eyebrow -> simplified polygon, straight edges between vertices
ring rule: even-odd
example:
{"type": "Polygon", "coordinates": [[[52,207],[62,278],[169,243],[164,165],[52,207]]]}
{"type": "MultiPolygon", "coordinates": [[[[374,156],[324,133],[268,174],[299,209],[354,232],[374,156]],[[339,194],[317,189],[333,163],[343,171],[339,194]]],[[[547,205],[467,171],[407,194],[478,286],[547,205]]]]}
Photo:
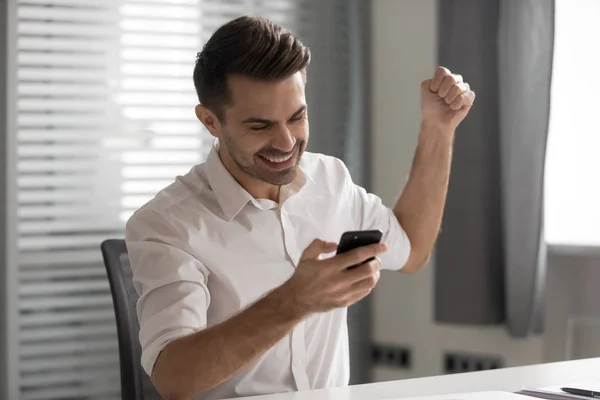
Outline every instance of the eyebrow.
{"type": "MultiPolygon", "coordinates": [[[[255,123],[268,125],[273,124],[273,121],[268,119],[258,118],[253,117],[251,118],[246,119],[241,123],[246,124],[255,123]]],[[[297,117],[301,114],[307,109],[307,105],[303,105],[289,118],[292,119],[295,117],[297,117]]]]}

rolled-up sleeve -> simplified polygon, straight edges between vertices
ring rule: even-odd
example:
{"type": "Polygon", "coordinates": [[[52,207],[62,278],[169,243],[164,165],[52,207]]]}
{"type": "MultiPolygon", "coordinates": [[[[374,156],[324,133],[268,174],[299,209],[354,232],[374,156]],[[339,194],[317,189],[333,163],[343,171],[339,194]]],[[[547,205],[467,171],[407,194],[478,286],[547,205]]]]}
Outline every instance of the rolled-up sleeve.
{"type": "Polygon", "coordinates": [[[342,162],[345,174],[345,188],[349,193],[348,197],[352,203],[352,209],[353,213],[358,219],[357,224],[360,230],[373,230],[377,229],[383,232],[382,242],[388,243],[388,251],[380,256],[382,263],[382,268],[392,270],[400,270],[406,263],[409,257],[411,249],[410,240],[393,212],[393,210],[383,204],[381,198],[372,193],[368,193],[365,189],[353,182],[350,173],[342,162]]]}
{"type": "Polygon", "coordinates": [[[188,251],[187,244],[182,242],[165,217],[152,210],[137,211],[128,222],[126,229],[126,241],[133,274],[133,284],[139,296],[137,307],[137,314],[140,326],[139,338],[142,349],[141,363],[147,374],[151,376],[154,365],[160,353],[169,342],[193,333],[205,327],[207,323],[207,310],[210,303],[210,297],[207,285],[209,273],[206,267],[188,251]]]}

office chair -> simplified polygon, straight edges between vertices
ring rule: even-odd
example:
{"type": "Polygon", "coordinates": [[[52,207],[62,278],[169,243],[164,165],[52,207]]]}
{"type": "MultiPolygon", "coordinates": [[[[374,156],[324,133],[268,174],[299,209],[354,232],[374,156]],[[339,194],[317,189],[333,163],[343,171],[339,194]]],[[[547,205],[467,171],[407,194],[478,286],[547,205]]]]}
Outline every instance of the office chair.
{"type": "Polygon", "coordinates": [[[139,331],[139,324],[136,313],[136,304],[139,296],[135,290],[132,281],[132,273],[125,241],[118,239],[108,239],[101,244],[101,249],[110,285],[116,320],[120,363],[121,395],[122,400],[157,400],[161,399],[150,379],[141,366],[141,348],[138,337],[139,331]]]}

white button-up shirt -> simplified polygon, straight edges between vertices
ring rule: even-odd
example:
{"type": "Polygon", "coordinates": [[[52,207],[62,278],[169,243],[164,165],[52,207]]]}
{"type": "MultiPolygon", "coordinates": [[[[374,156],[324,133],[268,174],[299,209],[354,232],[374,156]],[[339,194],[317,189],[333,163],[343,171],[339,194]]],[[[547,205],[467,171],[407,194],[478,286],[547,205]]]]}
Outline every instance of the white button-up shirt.
{"type": "MultiPolygon", "coordinates": [[[[353,183],[345,165],[337,158],[305,152],[301,160],[299,173],[292,183],[281,188],[280,202],[254,198],[238,184],[223,165],[214,146],[206,161],[158,193],[156,197],[135,213],[127,224],[126,239],[133,272],[133,281],[140,298],[137,305],[142,351],[142,366],[149,375],[160,352],[171,341],[226,320],[290,278],[297,266],[303,250],[316,238],[337,242],[344,231],[378,229],[384,232],[383,240],[389,245],[389,251],[381,256],[383,268],[400,269],[408,259],[410,248],[409,240],[391,210],[383,205],[379,198],[353,183]]],[[[349,359],[346,308],[310,316],[257,360],[217,387],[199,395],[198,399],[215,399],[347,385],[349,378],[349,359]]]]}

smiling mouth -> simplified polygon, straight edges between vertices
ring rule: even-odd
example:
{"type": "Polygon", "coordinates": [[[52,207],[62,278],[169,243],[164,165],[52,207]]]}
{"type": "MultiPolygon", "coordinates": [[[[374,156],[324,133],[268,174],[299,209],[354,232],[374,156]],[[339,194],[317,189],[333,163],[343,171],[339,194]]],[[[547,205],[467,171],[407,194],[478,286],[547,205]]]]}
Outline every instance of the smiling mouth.
{"type": "Polygon", "coordinates": [[[265,156],[260,156],[262,157],[270,162],[275,163],[279,163],[284,162],[290,159],[293,155],[293,153],[289,154],[289,155],[281,157],[265,156]]]}
{"type": "Polygon", "coordinates": [[[280,170],[285,169],[290,167],[294,164],[297,152],[297,149],[289,154],[284,156],[258,155],[258,156],[265,165],[271,169],[280,170]]]}

